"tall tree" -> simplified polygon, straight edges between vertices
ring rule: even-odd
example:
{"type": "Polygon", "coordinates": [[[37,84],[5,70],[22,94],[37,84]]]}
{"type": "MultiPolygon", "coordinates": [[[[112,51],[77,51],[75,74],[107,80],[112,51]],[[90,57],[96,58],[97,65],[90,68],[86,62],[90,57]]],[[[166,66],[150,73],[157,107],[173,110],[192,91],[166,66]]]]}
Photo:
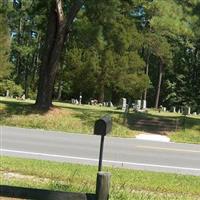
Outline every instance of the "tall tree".
{"type": "MultiPolygon", "coordinates": [[[[192,34],[190,28],[189,30],[188,24],[186,20],[184,20],[184,12],[182,7],[178,1],[174,0],[165,1],[165,0],[156,0],[148,3],[145,8],[146,16],[146,21],[148,21],[147,26],[147,37],[150,41],[152,40],[151,44],[147,46],[147,52],[149,48],[153,50],[151,52],[157,59],[156,63],[159,65],[159,74],[156,88],[155,103],[155,107],[158,108],[160,100],[160,94],[162,86],[164,69],[164,66],[167,66],[169,62],[165,61],[172,59],[172,50],[171,45],[173,47],[175,41],[179,41],[181,37],[185,37],[192,34]]],[[[146,59],[147,61],[150,59],[146,59]]],[[[147,65],[148,67],[148,62],[147,65]]]]}
{"type": "Polygon", "coordinates": [[[142,59],[139,55],[139,50],[141,46],[141,42],[142,38],[136,27],[134,19],[131,14],[134,4],[130,2],[126,1],[114,0],[108,2],[106,1],[99,1],[89,0],[86,7],[88,10],[88,16],[93,26],[97,31],[95,45],[96,53],[100,59],[99,61],[98,68],[97,78],[98,82],[99,100],[100,102],[104,101],[105,91],[106,88],[111,88],[114,90],[122,91],[127,94],[127,93],[131,96],[137,98],[138,94],[137,90],[141,89],[141,93],[146,82],[147,78],[145,76],[141,76],[141,72],[144,67],[144,63],[142,59]],[[140,79],[144,79],[144,84],[139,84],[140,79]],[[95,14],[91,10],[98,10],[95,14]]]}
{"type": "Polygon", "coordinates": [[[63,2],[62,0],[50,0],[50,9],[49,13],[47,29],[46,34],[46,40],[43,48],[39,78],[39,82],[38,91],[36,102],[36,107],[43,109],[48,109],[52,104],[52,96],[54,84],[55,79],[59,64],[60,57],[66,40],[70,37],[69,36],[73,22],[78,12],[81,8],[83,4],[82,0],[77,0],[70,2],[69,9],[67,13],[65,12],[63,2]]]}
{"type": "Polygon", "coordinates": [[[123,93],[123,95],[128,95],[132,97],[139,98],[147,82],[147,77],[143,75],[143,71],[144,63],[138,52],[139,52],[142,42],[142,38],[136,27],[134,19],[131,17],[130,12],[123,1],[115,0],[106,3],[106,1],[97,1],[91,0],[86,2],[85,9],[76,21],[75,25],[74,36],[71,40],[71,45],[66,57],[68,68],[72,73],[71,76],[72,80],[71,81],[75,97],[81,92],[84,92],[84,97],[89,99],[89,97],[98,98],[99,103],[100,102],[108,101],[112,99],[112,93],[123,93]],[[96,11],[94,15],[94,10],[96,11]]]}
{"type": "Polygon", "coordinates": [[[5,10],[5,4],[7,3],[5,2],[2,3],[6,3],[2,5],[0,5],[0,28],[1,26],[0,33],[0,79],[4,78],[2,77],[7,77],[9,75],[11,67],[11,65],[9,61],[10,44],[10,40],[8,30],[8,25],[7,18],[5,10]]]}

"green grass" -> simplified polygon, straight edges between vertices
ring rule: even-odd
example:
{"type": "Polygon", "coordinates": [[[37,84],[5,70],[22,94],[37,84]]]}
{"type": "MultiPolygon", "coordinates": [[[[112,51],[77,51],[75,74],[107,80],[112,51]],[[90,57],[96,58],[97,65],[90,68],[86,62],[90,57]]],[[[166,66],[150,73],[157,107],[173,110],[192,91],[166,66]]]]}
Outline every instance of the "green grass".
{"type": "Polygon", "coordinates": [[[103,107],[95,106],[84,105],[80,106],[64,103],[54,103],[55,107],[47,112],[38,111],[33,108],[33,101],[22,101],[10,99],[2,98],[1,96],[0,103],[0,125],[16,126],[20,127],[35,128],[48,130],[52,130],[68,132],[86,133],[93,134],[93,128],[95,120],[106,114],[111,114],[113,121],[113,125],[112,136],[118,136],[131,137],[135,136],[136,132],[135,130],[131,130],[128,126],[123,126],[123,113],[120,111],[108,108],[103,107]]]}
{"type": "Polygon", "coordinates": [[[134,127],[133,128],[138,131],[150,132],[160,134],[158,133],[162,133],[159,126],[145,126],[145,125],[139,128],[139,129],[135,127],[134,126],[135,121],[139,121],[141,119],[149,120],[153,120],[166,121],[166,126],[169,122],[170,121],[175,123],[173,124],[179,123],[178,128],[175,132],[175,130],[170,131],[168,130],[163,132],[170,137],[171,141],[185,143],[189,143],[200,144],[200,116],[187,116],[186,118],[182,115],[177,113],[165,112],[160,112],[160,113],[154,110],[149,110],[149,112],[147,113],[131,113],[128,117],[129,124],[131,125],[130,128],[134,127]]]}
{"type": "Polygon", "coordinates": [[[174,134],[171,135],[171,138],[173,141],[187,143],[195,143],[200,144],[200,118],[198,117],[186,117],[185,120],[185,125],[183,129],[179,131],[178,131],[174,134]]]}
{"type": "Polygon", "coordinates": [[[34,101],[29,100],[23,101],[1,97],[0,98],[0,125],[16,126],[21,127],[60,131],[69,132],[85,133],[92,134],[95,120],[106,114],[110,114],[112,116],[113,122],[112,136],[125,137],[134,137],[136,134],[144,132],[150,132],[160,134],[166,134],[170,136],[173,141],[179,142],[196,143],[200,144],[200,117],[187,117],[185,125],[184,124],[184,117],[179,114],[167,112],[158,112],[150,109],[148,113],[140,113],[130,112],[125,118],[123,112],[114,108],[110,108],[97,106],[83,105],[75,105],[64,103],[54,102],[54,108],[47,112],[35,110],[33,107],[34,101]],[[145,125],[137,126],[135,125],[142,120],[150,120],[148,121],[156,120],[164,122],[164,128],[170,122],[176,123],[177,120],[179,123],[179,129],[176,131],[167,129],[163,131],[158,125],[153,125],[149,126],[145,125]]]}
{"type": "MultiPolygon", "coordinates": [[[[84,192],[95,193],[95,188],[97,167],[72,164],[61,163],[46,161],[33,160],[5,157],[1,157],[0,174],[1,184],[29,187],[50,189],[55,190],[79,192],[84,192]],[[7,173],[12,172],[12,176],[7,173]]],[[[188,176],[173,174],[138,171],[113,168],[104,168],[105,171],[109,171],[112,175],[111,182],[111,200],[130,200],[134,199],[139,200],[144,200],[148,199],[153,200],[191,200],[200,199],[200,192],[199,188],[200,184],[200,177],[188,176]]]]}

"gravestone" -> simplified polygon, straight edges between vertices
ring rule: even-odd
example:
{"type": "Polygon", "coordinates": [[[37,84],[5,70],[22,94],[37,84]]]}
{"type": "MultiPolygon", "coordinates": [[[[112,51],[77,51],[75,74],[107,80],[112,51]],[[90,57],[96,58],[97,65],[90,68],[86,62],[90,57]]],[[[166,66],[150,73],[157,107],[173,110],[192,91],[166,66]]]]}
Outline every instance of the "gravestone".
{"type": "Polygon", "coordinates": [[[9,90],[6,90],[6,97],[9,97],[9,90]]]}
{"type": "Polygon", "coordinates": [[[191,107],[188,107],[188,115],[191,115],[191,107]]]}
{"type": "Polygon", "coordinates": [[[75,104],[76,103],[74,98],[72,98],[71,101],[72,104],[75,104]]]}
{"type": "Polygon", "coordinates": [[[142,109],[146,109],[147,105],[147,104],[146,100],[143,100],[143,102],[142,109]]]}
{"type": "Polygon", "coordinates": [[[25,100],[25,94],[23,94],[21,98],[23,100],[25,100]]]}
{"type": "Polygon", "coordinates": [[[173,113],[176,113],[176,107],[173,107],[173,113]]]}
{"type": "Polygon", "coordinates": [[[191,113],[191,108],[187,106],[185,107],[184,108],[182,113],[185,115],[190,115],[191,113]]]}
{"type": "Polygon", "coordinates": [[[80,93],[79,99],[79,103],[81,106],[82,102],[82,93],[80,93]]]}
{"type": "Polygon", "coordinates": [[[126,98],[122,98],[122,110],[125,111],[126,109],[127,103],[127,99],[126,98]]]}
{"type": "Polygon", "coordinates": [[[137,106],[137,110],[140,110],[142,108],[141,105],[141,100],[137,100],[136,102],[137,106]]]}
{"type": "Polygon", "coordinates": [[[113,104],[110,100],[108,104],[109,104],[109,107],[113,107],[113,104]]]}

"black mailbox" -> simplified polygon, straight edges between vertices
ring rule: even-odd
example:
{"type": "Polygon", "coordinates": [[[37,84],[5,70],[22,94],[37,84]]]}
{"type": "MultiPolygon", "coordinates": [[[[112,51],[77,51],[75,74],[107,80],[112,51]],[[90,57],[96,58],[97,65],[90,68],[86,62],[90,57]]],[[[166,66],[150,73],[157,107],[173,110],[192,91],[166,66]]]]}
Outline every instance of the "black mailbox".
{"type": "Polygon", "coordinates": [[[104,116],[101,118],[97,120],[96,120],[94,128],[94,134],[96,135],[100,135],[104,136],[108,134],[110,131],[111,133],[112,125],[112,120],[110,116],[109,115],[105,115],[107,116],[104,116]]]}

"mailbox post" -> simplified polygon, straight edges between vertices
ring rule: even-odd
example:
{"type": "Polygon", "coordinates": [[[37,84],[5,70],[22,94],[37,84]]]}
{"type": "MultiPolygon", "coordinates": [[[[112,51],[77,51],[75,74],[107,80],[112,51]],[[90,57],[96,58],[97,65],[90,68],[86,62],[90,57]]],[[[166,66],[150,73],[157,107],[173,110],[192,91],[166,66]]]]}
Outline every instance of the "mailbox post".
{"type": "Polygon", "coordinates": [[[106,115],[101,118],[97,120],[96,120],[94,128],[94,134],[96,135],[100,135],[101,137],[100,147],[99,160],[98,171],[100,172],[102,169],[103,151],[104,145],[104,138],[110,131],[111,133],[112,125],[112,120],[110,116],[108,115],[106,115]]]}

